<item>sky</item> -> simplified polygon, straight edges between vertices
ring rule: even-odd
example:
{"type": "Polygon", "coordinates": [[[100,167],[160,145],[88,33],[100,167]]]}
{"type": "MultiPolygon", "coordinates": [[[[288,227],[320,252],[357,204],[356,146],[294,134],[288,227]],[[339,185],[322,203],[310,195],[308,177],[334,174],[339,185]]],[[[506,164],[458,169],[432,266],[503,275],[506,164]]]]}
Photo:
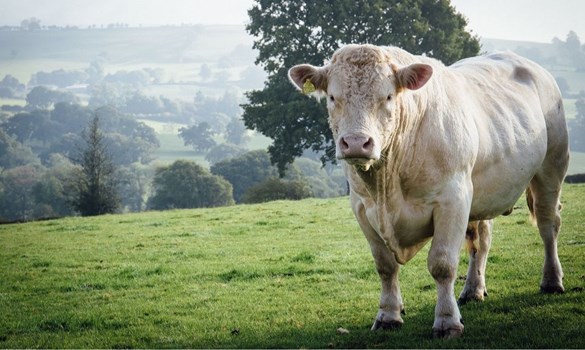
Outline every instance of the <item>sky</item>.
{"type": "MultiPolygon", "coordinates": [[[[196,24],[244,24],[248,22],[247,11],[253,4],[254,0],[0,0],[0,25],[19,25],[23,19],[33,17],[40,19],[42,25],[76,25],[82,27],[94,24],[126,23],[134,26],[196,24]]],[[[574,30],[585,43],[585,0],[452,0],[452,5],[469,20],[468,28],[481,37],[487,38],[532,41],[537,42],[550,42],[555,36],[564,40],[570,30],[574,30]]]]}

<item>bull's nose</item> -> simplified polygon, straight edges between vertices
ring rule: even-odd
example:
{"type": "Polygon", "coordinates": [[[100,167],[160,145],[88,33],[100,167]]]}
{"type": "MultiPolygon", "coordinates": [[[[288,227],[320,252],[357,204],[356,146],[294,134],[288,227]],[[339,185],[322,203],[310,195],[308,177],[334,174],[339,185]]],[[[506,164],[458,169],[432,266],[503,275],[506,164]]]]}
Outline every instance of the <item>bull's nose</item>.
{"type": "Polygon", "coordinates": [[[362,134],[347,134],[339,138],[338,146],[341,154],[341,158],[365,158],[370,159],[375,158],[374,153],[374,142],[373,138],[362,134]]]}

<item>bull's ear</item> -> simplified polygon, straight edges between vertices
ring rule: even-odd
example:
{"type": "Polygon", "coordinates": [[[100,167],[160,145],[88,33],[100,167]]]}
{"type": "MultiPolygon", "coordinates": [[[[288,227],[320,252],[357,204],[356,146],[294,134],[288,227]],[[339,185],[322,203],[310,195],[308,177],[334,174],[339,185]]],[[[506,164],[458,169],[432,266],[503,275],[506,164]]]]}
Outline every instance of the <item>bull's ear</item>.
{"type": "Polygon", "coordinates": [[[314,92],[322,92],[327,90],[327,83],[326,74],[323,68],[314,66],[307,64],[301,64],[293,67],[289,70],[288,75],[290,80],[297,89],[306,94],[310,94],[314,92]]]}
{"type": "Polygon", "coordinates": [[[400,69],[396,72],[396,76],[398,80],[398,84],[402,87],[412,90],[416,90],[424,86],[428,81],[431,77],[433,73],[433,69],[430,65],[426,64],[413,64],[406,67],[400,69]]]}

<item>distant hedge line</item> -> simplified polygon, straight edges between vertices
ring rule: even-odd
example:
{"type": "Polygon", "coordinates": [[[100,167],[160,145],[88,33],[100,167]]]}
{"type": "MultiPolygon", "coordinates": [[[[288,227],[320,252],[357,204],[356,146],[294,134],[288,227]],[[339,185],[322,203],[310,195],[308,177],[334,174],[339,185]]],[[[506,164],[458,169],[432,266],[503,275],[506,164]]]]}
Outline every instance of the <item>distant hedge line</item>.
{"type": "Polygon", "coordinates": [[[570,175],[566,176],[565,181],[567,183],[585,183],[585,173],[580,173],[582,174],[578,174],[570,175]]]}

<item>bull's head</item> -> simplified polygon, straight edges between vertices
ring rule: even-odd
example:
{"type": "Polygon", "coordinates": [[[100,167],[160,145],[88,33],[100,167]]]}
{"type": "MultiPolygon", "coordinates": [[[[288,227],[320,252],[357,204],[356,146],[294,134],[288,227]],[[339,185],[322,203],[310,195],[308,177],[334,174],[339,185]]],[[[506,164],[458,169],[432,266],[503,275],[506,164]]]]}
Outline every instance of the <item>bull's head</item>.
{"type": "Polygon", "coordinates": [[[320,98],[326,96],[330,124],[336,144],[336,157],[362,169],[366,170],[381,158],[383,150],[389,145],[392,132],[397,127],[395,121],[400,107],[397,102],[399,95],[406,90],[416,90],[422,87],[431,77],[433,70],[429,64],[416,63],[404,66],[400,66],[393,62],[383,49],[370,45],[349,45],[338,50],[333,56],[330,63],[322,67],[317,67],[307,64],[303,64],[292,67],[289,71],[289,79],[301,92],[320,98]]]}

